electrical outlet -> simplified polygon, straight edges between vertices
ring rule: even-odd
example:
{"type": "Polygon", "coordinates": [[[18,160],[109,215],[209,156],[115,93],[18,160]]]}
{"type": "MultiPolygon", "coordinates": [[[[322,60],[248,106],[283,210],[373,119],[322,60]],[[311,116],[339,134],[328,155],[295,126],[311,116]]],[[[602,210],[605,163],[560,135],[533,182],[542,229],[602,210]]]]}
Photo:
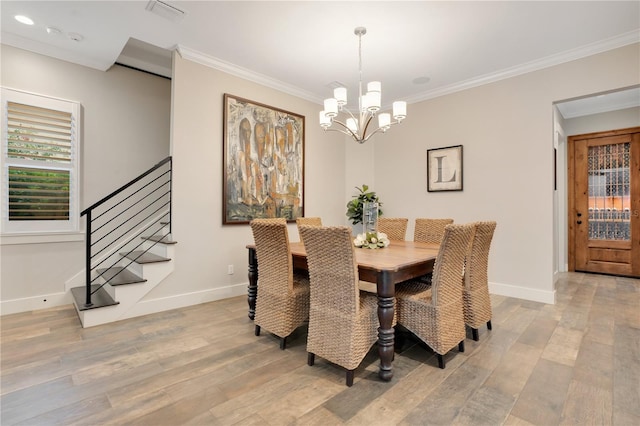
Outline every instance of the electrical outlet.
{"type": "Polygon", "coordinates": [[[233,275],[234,273],[234,267],[231,263],[229,266],[228,264],[228,275],[233,275]]]}

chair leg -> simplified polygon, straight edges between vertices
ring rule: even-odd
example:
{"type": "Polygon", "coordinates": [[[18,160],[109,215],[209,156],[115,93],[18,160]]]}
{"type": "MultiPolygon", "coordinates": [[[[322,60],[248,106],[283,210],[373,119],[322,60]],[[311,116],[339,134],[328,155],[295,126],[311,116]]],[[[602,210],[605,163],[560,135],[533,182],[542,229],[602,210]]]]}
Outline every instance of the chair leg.
{"type": "Polygon", "coordinates": [[[437,355],[438,363],[439,368],[444,369],[445,367],[445,362],[443,356],[444,355],[439,354],[435,354],[437,355]]]}
{"type": "Polygon", "coordinates": [[[464,352],[465,348],[464,350],[464,340],[460,342],[458,346],[459,352],[464,352]]]}
{"type": "Polygon", "coordinates": [[[488,330],[492,330],[492,326],[491,321],[490,319],[487,323],[487,326],[488,330]]]}
{"type": "Polygon", "coordinates": [[[315,354],[309,352],[308,354],[308,358],[307,363],[309,366],[313,366],[315,361],[315,354]]]}
{"type": "Polygon", "coordinates": [[[472,337],[474,341],[478,341],[479,339],[478,329],[476,328],[472,328],[472,337]]]}
{"type": "Polygon", "coordinates": [[[283,350],[285,349],[286,345],[286,341],[287,337],[283,337],[282,339],[281,337],[280,345],[280,349],[283,350]]]}
{"type": "Polygon", "coordinates": [[[255,328],[255,336],[259,336],[260,335],[261,327],[258,325],[256,325],[255,328]]]}
{"type": "Polygon", "coordinates": [[[349,388],[350,387],[353,385],[354,377],[354,370],[347,370],[346,373],[346,384],[349,388]]]}

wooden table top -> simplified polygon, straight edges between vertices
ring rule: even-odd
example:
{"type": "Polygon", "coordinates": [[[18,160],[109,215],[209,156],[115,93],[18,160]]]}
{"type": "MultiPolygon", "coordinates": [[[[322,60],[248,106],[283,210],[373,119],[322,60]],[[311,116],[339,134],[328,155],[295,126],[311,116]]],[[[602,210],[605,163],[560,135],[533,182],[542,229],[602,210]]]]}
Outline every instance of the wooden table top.
{"type": "MultiPolygon", "coordinates": [[[[366,267],[375,270],[395,271],[399,269],[408,267],[422,262],[435,260],[437,256],[439,248],[438,244],[416,242],[412,241],[392,241],[387,248],[369,249],[355,248],[356,262],[361,267],[366,267]]],[[[302,242],[290,242],[290,249],[293,256],[306,257],[306,252],[302,242]]]]}

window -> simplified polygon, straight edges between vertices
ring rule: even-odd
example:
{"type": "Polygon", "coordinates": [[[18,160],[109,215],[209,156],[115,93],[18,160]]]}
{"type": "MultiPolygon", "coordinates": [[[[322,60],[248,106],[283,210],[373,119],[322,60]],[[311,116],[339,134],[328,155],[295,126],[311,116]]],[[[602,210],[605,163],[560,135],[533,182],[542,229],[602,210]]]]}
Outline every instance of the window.
{"type": "Polygon", "coordinates": [[[9,89],[2,88],[2,234],[11,234],[63,232],[77,232],[79,220],[79,103],[41,96],[9,89]]]}

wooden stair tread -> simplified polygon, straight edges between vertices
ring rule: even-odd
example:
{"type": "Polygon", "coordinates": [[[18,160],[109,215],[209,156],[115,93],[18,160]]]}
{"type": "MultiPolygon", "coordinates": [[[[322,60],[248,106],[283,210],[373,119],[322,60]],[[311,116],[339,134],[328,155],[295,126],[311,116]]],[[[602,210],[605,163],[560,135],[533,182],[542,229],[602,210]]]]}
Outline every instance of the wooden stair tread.
{"type": "Polygon", "coordinates": [[[85,306],[86,298],[86,287],[79,287],[71,288],[71,293],[74,298],[77,307],[79,311],[83,311],[108,306],[116,305],[120,302],[115,301],[107,291],[99,285],[91,285],[91,292],[97,291],[91,295],[91,300],[92,304],[90,307],[85,306]]]}
{"type": "Polygon", "coordinates": [[[133,260],[137,263],[142,264],[151,263],[166,262],[171,260],[169,259],[149,252],[137,251],[126,253],[120,253],[120,255],[129,259],[133,260]]]}
{"type": "Polygon", "coordinates": [[[153,236],[144,237],[140,237],[142,238],[151,241],[158,242],[164,244],[176,244],[177,242],[173,240],[170,236],[156,235],[151,235],[153,236]]]}
{"type": "Polygon", "coordinates": [[[96,270],[98,274],[100,274],[103,279],[113,286],[138,283],[143,283],[148,281],[127,269],[123,267],[114,267],[112,268],[105,268],[96,270]]]}

